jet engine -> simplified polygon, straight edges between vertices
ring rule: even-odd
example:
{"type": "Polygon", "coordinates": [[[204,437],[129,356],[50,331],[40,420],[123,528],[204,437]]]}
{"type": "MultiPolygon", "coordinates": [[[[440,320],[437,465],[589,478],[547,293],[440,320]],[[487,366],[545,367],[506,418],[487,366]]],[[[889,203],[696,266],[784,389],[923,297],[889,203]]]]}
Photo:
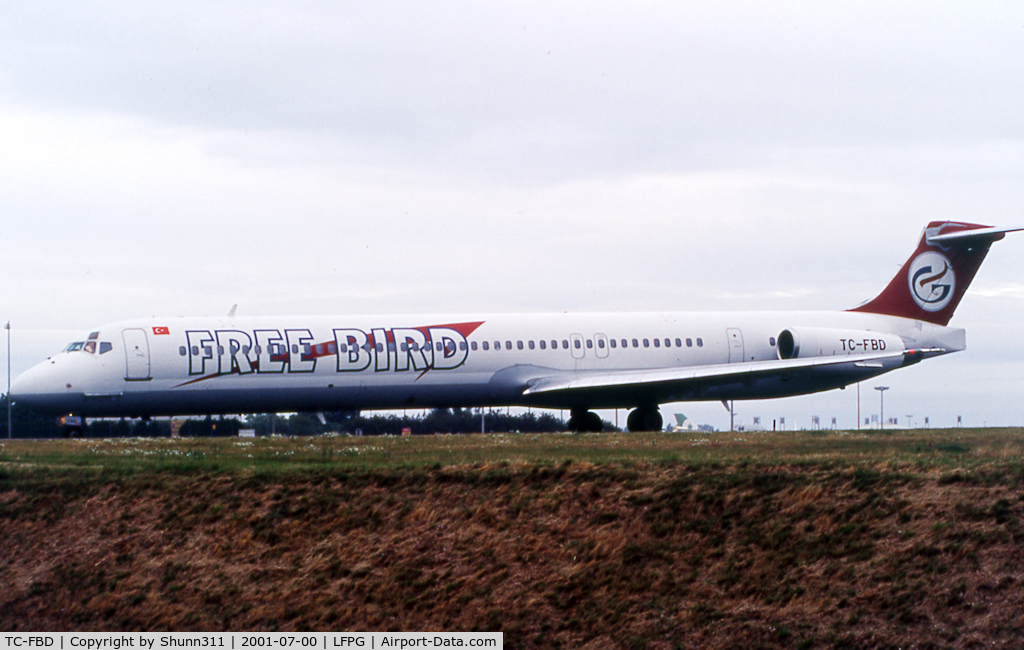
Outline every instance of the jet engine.
{"type": "Polygon", "coordinates": [[[827,328],[790,328],[782,331],[778,336],[777,349],[779,360],[831,356],[843,356],[890,352],[903,352],[906,348],[903,339],[898,335],[874,331],[833,329],[827,328]]]}

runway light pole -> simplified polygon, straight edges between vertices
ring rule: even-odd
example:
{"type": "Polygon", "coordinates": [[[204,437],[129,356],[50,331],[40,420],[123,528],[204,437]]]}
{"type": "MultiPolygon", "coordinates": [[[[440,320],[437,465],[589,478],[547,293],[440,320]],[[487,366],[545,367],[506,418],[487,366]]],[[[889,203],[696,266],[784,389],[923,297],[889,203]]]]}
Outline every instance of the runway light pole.
{"type": "Polygon", "coordinates": [[[890,388],[887,386],[876,386],[875,389],[879,391],[880,395],[880,429],[884,429],[885,420],[884,419],[884,392],[890,388]]]}
{"type": "Polygon", "coordinates": [[[861,408],[860,393],[860,383],[862,382],[857,382],[857,429],[859,430],[861,426],[861,413],[860,406],[861,408]]]}
{"type": "Polygon", "coordinates": [[[9,320],[4,328],[7,330],[7,393],[6,397],[7,407],[7,438],[12,439],[12,419],[11,414],[12,410],[10,390],[11,384],[11,325],[9,320]]]}

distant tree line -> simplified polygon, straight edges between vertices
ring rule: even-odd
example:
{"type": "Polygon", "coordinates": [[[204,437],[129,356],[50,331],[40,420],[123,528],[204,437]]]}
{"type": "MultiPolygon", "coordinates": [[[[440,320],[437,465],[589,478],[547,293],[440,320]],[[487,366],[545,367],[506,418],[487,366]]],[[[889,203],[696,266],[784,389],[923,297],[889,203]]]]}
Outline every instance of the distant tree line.
{"type": "MultiPolygon", "coordinates": [[[[11,423],[13,431],[13,438],[46,438],[59,437],[63,434],[56,417],[40,415],[15,403],[11,410],[11,423]]],[[[7,402],[7,395],[2,395],[0,399],[0,439],[8,439],[7,402]]]]}
{"type": "Polygon", "coordinates": [[[485,412],[481,423],[481,414],[470,409],[455,408],[451,409],[433,409],[425,414],[412,416],[380,415],[364,416],[357,412],[333,412],[323,413],[327,424],[322,424],[316,414],[298,413],[286,419],[279,416],[261,415],[248,417],[245,428],[255,429],[257,435],[267,435],[274,433],[288,435],[315,435],[325,433],[337,433],[357,435],[400,435],[407,429],[411,435],[442,433],[480,433],[482,429],[487,432],[510,432],[537,433],[566,431],[566,425],[564,421],[548,413],[536,414],[532,412],[516,415],[498,411],[485,412]]]}
{"type": "MultiPolygon", "coordinates": [[[[480,433],[482,425],[485,432],[508,432],[541,433],[566,431],[566,422],[549,413],[532,413],[513,414],[501,411],[485,411],[481,422],[481,412],[469,409],[433,409],[422,415],[363,415],[356,411],[324,412],[325,424],[313,413],[298,413],[287,416],[262,414],[245,416],[241,419],[220,417],[190,418],[181,423],[178,434],[183,437],[218,437],[237,436],[240,429],[252,429],[259,436],[273,435],[311,436],[329,433],[356,435],[402,435],[406,430],[413,435],[441,433],[480,433]]],[[[139,437],[170,437],[172,425],[169,420],[113,419],[87,420],[83,428],[83,437],[96,438],[139,437]]],[[[36,413],[15,403],[12,412],[12,426],[15,438],[60,438],[64,433],[56,417],[36,413]]],[[[0,439],[7,439],[6,398],[0,395],[0,439]]],[[[617,430],[611,423],[604,422],[605,431],[617,430]]]]}

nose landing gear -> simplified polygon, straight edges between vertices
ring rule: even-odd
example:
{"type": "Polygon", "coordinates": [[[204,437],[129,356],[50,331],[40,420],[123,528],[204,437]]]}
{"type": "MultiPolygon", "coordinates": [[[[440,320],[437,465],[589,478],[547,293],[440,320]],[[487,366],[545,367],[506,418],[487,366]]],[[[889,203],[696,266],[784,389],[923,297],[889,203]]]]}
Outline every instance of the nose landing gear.
{"type": "Polygon", "coordinates": [[[81,437],[83,434],[84,421],[82,417],[71,415],[65,415],[60,418],[59,422],[62,432],[63,438],[72,438],[81,437]]]}

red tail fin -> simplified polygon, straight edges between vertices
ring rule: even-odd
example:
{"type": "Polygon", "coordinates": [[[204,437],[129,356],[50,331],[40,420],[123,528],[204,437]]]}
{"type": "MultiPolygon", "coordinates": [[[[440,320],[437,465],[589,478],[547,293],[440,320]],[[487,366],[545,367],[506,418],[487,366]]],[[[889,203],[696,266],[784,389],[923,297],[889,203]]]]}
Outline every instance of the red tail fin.
{"type": "Polygon", "coordinates": [[[986,255],[991,244],[1003,238],[1005,233],[1018,229],[1000,229],[974,224],[951,222],[933,222],[928,224],[914,253],[884,290],[876,298],[849,311],[883,314],[922,320],[941,325],[947,324],[986,255]]]}

